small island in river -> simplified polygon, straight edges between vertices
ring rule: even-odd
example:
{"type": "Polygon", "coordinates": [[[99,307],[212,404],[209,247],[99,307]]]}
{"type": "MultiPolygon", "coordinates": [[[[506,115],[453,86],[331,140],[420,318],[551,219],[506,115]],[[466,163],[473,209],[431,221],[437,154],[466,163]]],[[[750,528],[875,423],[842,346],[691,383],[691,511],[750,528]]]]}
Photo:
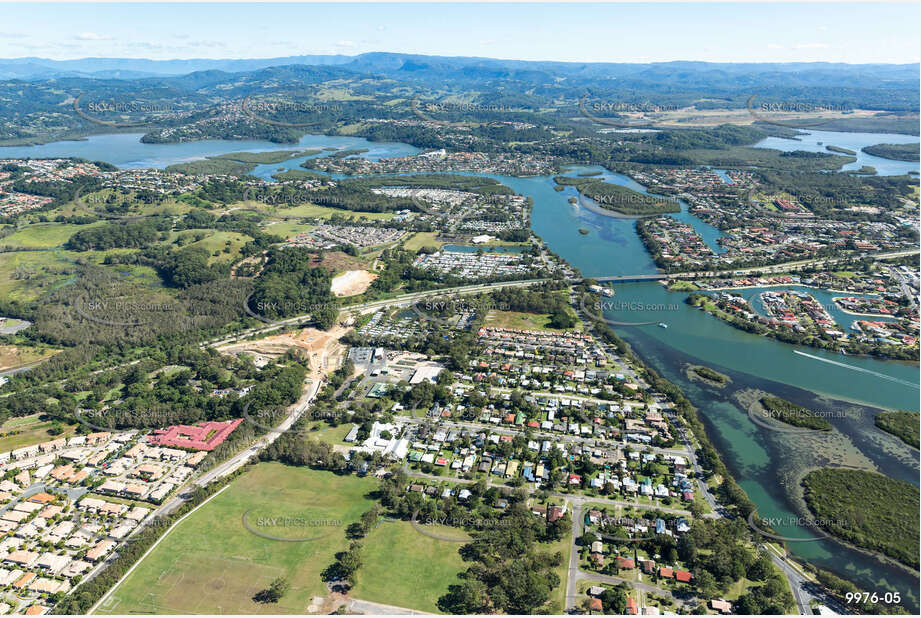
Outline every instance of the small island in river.
{"type": "Polygon", "coordinates": [[[722,388],[732,381],[730,377],[705,366],[699,365],[688,365],[687,370],[688,377],[693,380],[697,380],[718,388],[722,388]]]}
{"type": "Polygon", "coordinates": [[[880,144],[869,146],[865,146],[861,150],[870,155],[892,160],[903,161],[919,161],[919,143],[908,143],[906,144],[880,144]]]}

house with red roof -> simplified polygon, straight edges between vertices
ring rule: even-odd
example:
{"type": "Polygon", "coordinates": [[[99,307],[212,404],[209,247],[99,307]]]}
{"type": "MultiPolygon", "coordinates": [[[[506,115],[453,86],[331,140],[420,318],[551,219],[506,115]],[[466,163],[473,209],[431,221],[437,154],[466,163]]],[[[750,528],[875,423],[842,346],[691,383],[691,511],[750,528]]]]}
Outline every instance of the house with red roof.
{"type": "Polygon", "coordinates": [[[618,568],[625,569],[629,569],[631,570],[635,568],[635,564],[633,559],[627,558],[618,555],[616,562],[618,568]]]}

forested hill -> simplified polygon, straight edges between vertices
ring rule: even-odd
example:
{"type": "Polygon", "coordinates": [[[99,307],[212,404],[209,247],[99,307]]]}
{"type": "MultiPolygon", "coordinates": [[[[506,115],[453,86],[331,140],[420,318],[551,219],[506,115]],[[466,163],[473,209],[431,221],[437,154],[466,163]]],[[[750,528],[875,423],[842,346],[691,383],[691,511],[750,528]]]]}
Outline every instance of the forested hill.
{"type": "Polygon", "coordinates": [[[261,59],[209,59],[155,60],[128,58],[86,58],[70,60],[56,60],[32,57],[0,60],[0,79],[38,80],[65,77],[117,78],[121,79],[186,75],[194,72],[211,71],[238,73],[258,71],[266,68],[295,65],[314,66],[335,66],[356,72],[392,76],[432,72],[455,78],[536,78],[543,74],[590,80],[629,79],[667,83],[704,83],[714,86],[733,81],[740,86],[751,86],[743,80],[753,77],[761,81],[785,79],[790,86],[848,85],[855,88],[866,88],[918,81],[919,64],[775,63],[714,63],[690,61],[647,63],[592,63],[510,60],[479,57],[455,57],[379,52],[372,52],[354,56],[336,55],[295,56],[261,59]]]}
{"type": "MultiPolygon", "coordinates": [[[[0,61],[0,144],[34,143],[66,135],[71,138],[100,132],[122,123],[178,129],[168,136],[150,135],[152,142],[222,138],[232,135],[294,144],[304,132],[333,134],[340,127],[369,119],[412,119],[419,115],[409,104],[442,104],[450,114],[471,110],[484,120],[556,125],[566,131],[586,126],[586,107],[599,117],[626,111],[677,112],[676,122],[702,111],[723,110],[742,112],[736,120],[751,121],[746,109],[776,106],[787,109],[869,110],[879,114],[839,118],[838,123],[870,122],[864,126],[826,128],[888,132],[917,132],[919,65],[850,65],[827,63],[787,63],[747,64],[684,62],[640,64],[543,62],[381,53],[370,53],[352,57],[298,57],[253,61],[144,61],[121,59],[88,59],[58,63],[36,58],[0,61]],[[253,111],[241,106],[252,97],[251,104],[272,114],[278,101],[288,105],[269,122],[256,123],[253,111]],[[329,93],[344,93],[339,99],[329,93]]],[[[362,134],[376,139],[394,139],[399,136],[373,136],[381,126],[371,126],[362,134]]]]}

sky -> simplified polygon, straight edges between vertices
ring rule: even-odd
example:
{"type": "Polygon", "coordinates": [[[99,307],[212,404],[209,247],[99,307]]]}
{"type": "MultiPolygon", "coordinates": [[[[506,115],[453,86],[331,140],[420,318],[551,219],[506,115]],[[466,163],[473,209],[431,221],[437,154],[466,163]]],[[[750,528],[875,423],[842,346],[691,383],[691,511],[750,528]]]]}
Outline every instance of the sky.
{"type": "Polygon", "coordinates": [[[30,56],[57,59],[112,57],[163,59],[212,58],[263,58],[315,54],[357,54],[374,51],[513,59],[585,62],[651,62],[681,60],[720,62],[782,62],[917,63],[921,58],[921,4],[911,3],[861,3],[559,4],[216,4],[0,4],[0,59],[30,56]]]}

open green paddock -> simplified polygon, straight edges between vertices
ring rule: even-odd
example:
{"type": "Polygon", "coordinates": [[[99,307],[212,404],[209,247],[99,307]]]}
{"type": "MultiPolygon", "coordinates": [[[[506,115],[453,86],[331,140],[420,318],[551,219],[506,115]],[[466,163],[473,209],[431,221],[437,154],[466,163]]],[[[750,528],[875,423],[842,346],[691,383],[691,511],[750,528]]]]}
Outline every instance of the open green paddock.
{"type": "Polygon", "coordinates": [[[73,234],[82,229],[87,229],[91,227],[97,227],[103,223],[83,225],[56,223],[34,223],[0,240],[0,245],[21,248],[51,248],[63,245],[73,234]]]}
{"type": "Polygon", "coordinates": [[[305,613],[312,597],[328,594],[320,574],[348,544],[345,535],[345,527],[359,518],[373,503],[365,496],[377,486],[375,480],[263,462],[232,482],[231,486],[177,526],[138,566],[96,612],[103,614],[152,613],[305,613]],[[259,604],[252,600],[253,595],[268,586],[275,577],[286,577],[292,588],[277,604],[259,604]],[[342,524],[319,527],[258,525],[261,518],[299,518],[312,521],[339,520],[342,524]],[[316,540],[297,542],[276,541],[258,536],[243,527],[243,514],[248,512],[249,525],[258,532],[286,538],[321,537],[316,540]]]}
{"type": "MultiPolygon", "coordinates": [[[[347,548],[346,527],[374,504],[368,495],[377,488],[377,480],[262,462],[234,480],[228,488],[174,528],[97,610],[96,614],[176,613],[306,614],[312,598],[329,594],[320,574],[334,561],[336,553],[347,548]],[[278,604],[257,604],[251,598],[278,577],[285,577],[292,587],[278,604]],[[280,517],[338,521],[341,525],[317,527],[260,525],[260,519],[280,517]],[[244,527],[242,517],[246,512],[249,525],[261,533],[288,538],[321,538],[300,542],[282,542],[257,536],[244,527]]],[[[436,603],[465,567],[457,551],[461,544],[441,541],[417,533],[409,522],[382,520],[363,541],[363,564],[358,573],[358,583],[351,596],[358,599],[433,612],[437,611],[436,603]]]]}
{"type": "MultiPolygon", "coordinates": [[[[439,611],[437,607],[437,599],[447,593],[450,585],[462,583],[457,574],[467,569],[458,551],[462,543],[441,540],[421,534],[407,521],[385,520],[368,534],[364,543],[363,564],[358,573],[358,582],[350,594],[359,599],[434,613],[439,611]]],[[[426,528],[443,535],[464,538],[464,533],[454,528],[426,525],[426,528]]]]}

